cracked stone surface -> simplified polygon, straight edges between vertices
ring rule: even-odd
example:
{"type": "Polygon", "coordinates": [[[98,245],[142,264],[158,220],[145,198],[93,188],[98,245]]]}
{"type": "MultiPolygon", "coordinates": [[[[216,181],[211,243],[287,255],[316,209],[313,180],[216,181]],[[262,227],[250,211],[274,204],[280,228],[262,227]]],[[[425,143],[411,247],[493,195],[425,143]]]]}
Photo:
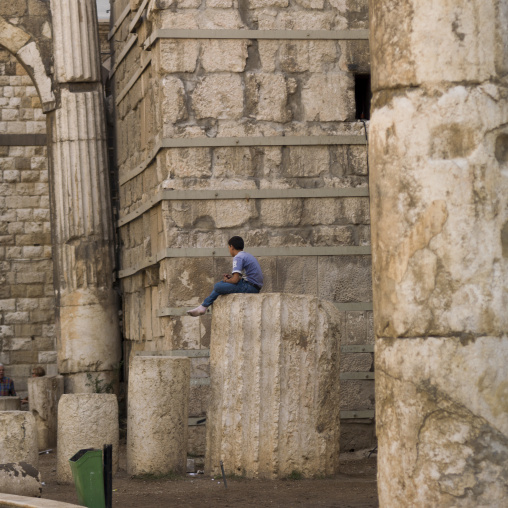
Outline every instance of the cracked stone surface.
{"type": "Polygon", "coordinates": [[[221,297],[214,303],[210,357],[211,379],[211,395],[207,420],[207,442],[205,469],[209,474],[220,474],[219,461],[223,460],[235,474],[255,478],[283,478],[296,470],[306,477],[335,474],[338,470],[340,420],[339,422],[339,364],[340,314],[332,303],[307,295],[265,293],[257,295],[234,294],[221,297]]]}
{"type": "Polygon", "coordinates": [[[187,453],[188,423],[188,407],[191,366],[189,358],[179,358],[155,356],[136,356],[132,358],[129,377],[129,389],[127,435],[127,470],[130,475],[149,474],[163,475],[173,472],[185,473],[187,453]]]}
{"type": "Polygon", "coordinates": [[[508,2],[504,0],[473,0],[466,5],[458,0],[424,2],[371,0],[371,45],[373,56],[373,111],[370,129],[371,172],[370,177],[373,262],[374,323],[376,338],[376,421],[379,444],[379,498],[381,507],[434,506],[505,506],[508,493],[508,372],[505,365],[508,354],[508,136],[507,36],[508,2]]]}
{"type": "Polygon", "coordinates": [[[485,337],[467,342],[458,338],[437,338],[406,340],[378,340],[376,352],[376,397],[379,449],[379,492],[382,506],[502,506],[508,495],[508,383],[505,364],[508,353],[508,336],[499,338],[485,337]]]}

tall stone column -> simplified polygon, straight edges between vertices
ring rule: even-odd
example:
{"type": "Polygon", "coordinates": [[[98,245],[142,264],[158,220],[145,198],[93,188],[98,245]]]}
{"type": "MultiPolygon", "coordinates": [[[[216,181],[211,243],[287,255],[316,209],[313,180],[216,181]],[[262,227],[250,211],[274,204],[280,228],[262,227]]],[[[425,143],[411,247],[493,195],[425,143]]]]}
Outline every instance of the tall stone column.
{"type": "Polygon", "coordinates": [[[370,131],[372,241],[376,346],[376,414],[379,445],[379,485],[380,507],[427,506],[503,506],[508,496],[508,368],[508,148],[508,0],[456,0],[421,2],[414,0],[370,0],[371,46],[373,73],[373,112],[370,131]]]}
{"type": "Polygon", "coordinates": [[[100,56],[98,46],[96,5],[93,0],[51,0],[54,38],[55,76],[59,89],[59,107],[50,119],[51,133],[52,221],[55,264],[55,286],[59,315],[58,364],[60,373],[67,375],[66,392],[87,391],[85,373],[91,371],[100,371],[107,381],[114,377],[120,357],[120,349],[117,300],[113,287],[114,275],[114,242],[107,165],[107,153],[102,85],[100,81],[100,56]]]}

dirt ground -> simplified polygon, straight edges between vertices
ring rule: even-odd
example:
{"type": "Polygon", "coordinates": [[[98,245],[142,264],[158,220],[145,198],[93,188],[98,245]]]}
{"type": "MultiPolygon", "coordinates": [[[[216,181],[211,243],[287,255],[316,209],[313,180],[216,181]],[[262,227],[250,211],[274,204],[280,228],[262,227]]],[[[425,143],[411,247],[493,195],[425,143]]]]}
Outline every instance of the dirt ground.
{"type": "MultiPolygon", "coordinates": [[[[179,477],[168,479],[132,479],[125,471],[125,444],[121,444],[120,453],[120,469],[113,479],[113,506],[122,508],[211,507],[223,508],[230,507],[310,507],[373,508],[378,506],[376,486],[376,454],[367,459],[365,452],[341,455],[341,472],[334,477],[315,480],[250,480],[239,478],[227,478],[227,490],[222,479],[212,479],[203,475],[179,477]]],[[[78,504],[74,485],[60,485],[56,483],[56,449],[51,453],[40,456],[39,467],[44,484],[42,498],[78,504]]]]}

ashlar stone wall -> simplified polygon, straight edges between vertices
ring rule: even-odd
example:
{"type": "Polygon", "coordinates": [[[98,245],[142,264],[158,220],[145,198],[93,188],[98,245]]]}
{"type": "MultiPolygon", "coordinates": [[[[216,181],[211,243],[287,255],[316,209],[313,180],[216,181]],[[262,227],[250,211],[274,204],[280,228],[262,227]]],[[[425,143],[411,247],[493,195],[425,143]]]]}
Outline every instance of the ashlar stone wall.
{"type": "MultiPolygon", "coordinates": [[[[0,46],[0,291],[0,362],[5,364],[7,375],[13,378],[17,392],[23,397],[27,395],[27,380],[31,374],[32,368],[38,365],[44,367],[48,375],[56,375],[55,300],[53,277],[46,127],[46,119],[37,90],[32,80],[16,57],[0,46]]],[[[31,26],[35,18],[45,18],[37,22],[43,26],[40,42],[44,47],[44,40],[49,40],[51,33],[50,19],[45,11],[37,10],[37,2],[17,2],[0,5],[0,13],[8,20],[22,19],[31,26]]],[[[100,23],[99,36],[101,40],[101,60],[107,59],[109,44],[106,39],[110,23],[100,23]]]]}
{"type": "Polygon", "coordinates": [[[0,145],[0,362],[6,366],[6,374],[13,379],[18,395],[25,396],[27,392],[27,381],[33,367],[39,365],[45,368],[48,374],[56,374],[56,358],[53,277],[47,154],[45,143],[46,123],[37,91],[31,79],[16,58],[0,46],[0,145]],[[27,135],[36,135],[38,146],[27,146],[27,135]]]}
{"type": "MultiPolygon", "coordinates": [[[[308,294],[336,303],[341,313],[343,345],[369,345],[363,354],[344,353],[343,369],[365,372],[373,369],[368,178],[364,125],[355,119],[354,74],[369,72],[368,40],[337,40],[336,30],[363,29],[368,25],[367,1],[326,2],[252,1],[239,4],[235,1],[148,2],[117,0],[112,3],[112,87],[116,121],[116,151],[119,187],[120,278],[122,282],[125,349],[126,359],[132,350],[176,350],[192,357],[190,417],[201,417],[206,411],[211,315],[196,319],[185,316],[185,310],[200,303],[220,275],[231,270],[231,261],[225,249],[229,236],[244,236],[247,251],[255,247],[267,281],[263,291],[308,294]],[[258,30],[315,30],[326,31],[324,40],[261,39],[258,30]],[[272,191],[272,196],[248,197],[249,192],[272,191]],[[287,197],[287,190],[304,192],[299,198],[287,197]],[[337,192],[330,198],[318,194],[324,189],[337,192]],[[296,255],[276,248],[304,249],[296,255]],[[181,36],[171,30],[198,30],[181,36]],[[234,192],[226,199],[220,199],[223,191],[234,192]],[[220,31],[203,39],[210,29],[220,31]],[[339,141],[349,136],[347,145],[339,141]]],[[[373,380],[343,380],[341,410],[373,410],[373,380]]],[[[344,449],[371,446],[373,434],[369,418],[362,443],[353,436],[344,449]]]]}

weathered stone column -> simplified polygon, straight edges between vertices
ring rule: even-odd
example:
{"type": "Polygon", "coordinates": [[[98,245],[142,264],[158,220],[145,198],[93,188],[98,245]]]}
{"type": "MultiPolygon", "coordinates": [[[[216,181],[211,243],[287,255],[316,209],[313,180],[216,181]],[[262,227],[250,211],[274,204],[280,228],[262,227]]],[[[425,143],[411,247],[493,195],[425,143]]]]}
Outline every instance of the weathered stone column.
{"type": "Polygon", "coordinates": [[[29,407],[36,420],[38,445],[40,450],[56,446],[57,442],[57,423],[58,403],[60,398],[64,392],[64,380],[62,376],[57,376],[53,377],[37,377],[28,379],[28,391],[29,407]]]}
{"type": "Polygon", "coordinates": [[[38,467],[38,458],[37,437],[35,420],[32,414],[25,411],[0,411],[0,464],[23,462],[27,462],[36,468],[38,467]]]}
{"type": "Polygon", "coordinates": [[[69,459],[81,449],[90,448],[102,449],[105,444],[113,444],[113,474],[118,470],[118,450],[119,436],[118,405],[116,395],[112,394],[92,394],[83,393],[62,395],[58,407],[58,437],[57,460],[57,481],[63,483],[72,483],[72,474],[69,464],[69,459]]]}
{"type": "Polygon", "coordinates": [[[380,506],[388,507],[429,506],[500,506],[506,504],[508,465],[508,368],[508,152],[508,0],[437,1],[433,2],[371,0],[371,45],[373,72],[373,113],[370,130],[372,233],[376,346],[376,394],[380,506]]]}
{"type": "Polygon", "coordinates": [[[207,443],[205,468],[208,475],[220,473],[220,459],[225,463],[228,473],[250,477],[283,478],[296,470],[307,477],[332,474],[338,472],[339,444],[339,365],[340,315],[333,304],[308,295],[268,294],[256,295],[233,295],[222,297],[214,303],[211,344],[211,397],[207,419],[207,443]]]}
{"type": "Polygon", "coordinates": [[[190,358],[182,358],[151,356],[134,356],[129,369],[127,448],[127,472],[132,475],[145,474],[166,474],[172,472],[184,473],[186,469],[188,426],[188,409],[190,378],[190,358]]]}
{"type": "Polygon", "coordinates": [[[59,86],[59,107],[50,119],[51,137],[51,163],[53,219],[52,227],[55,263],[55,286],[59,319],[58,350],[59,373],[78,376],[78,381],[71,379],[66,384],[66,391],[85,391],[84,372],[102,371],[106,382],[114,379],[120,356],[120,345],[116,295],[113,290],[114,250],[113,230],[108,178],[106,141],[102,86],[100,82],[100,58],[98,46],[96,9],[95,2],[88,0],[51,0],[54,38],[55,76],[59,86]]]}

